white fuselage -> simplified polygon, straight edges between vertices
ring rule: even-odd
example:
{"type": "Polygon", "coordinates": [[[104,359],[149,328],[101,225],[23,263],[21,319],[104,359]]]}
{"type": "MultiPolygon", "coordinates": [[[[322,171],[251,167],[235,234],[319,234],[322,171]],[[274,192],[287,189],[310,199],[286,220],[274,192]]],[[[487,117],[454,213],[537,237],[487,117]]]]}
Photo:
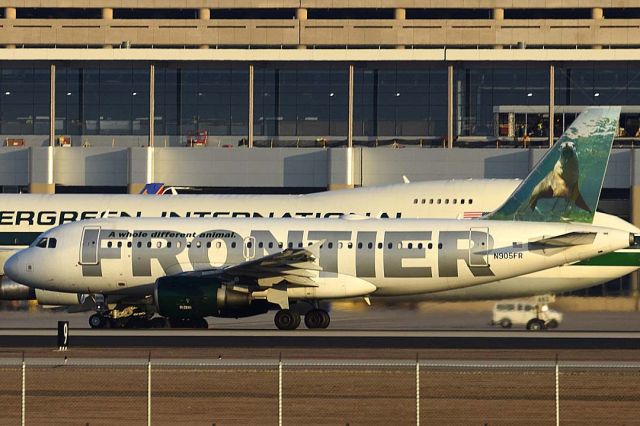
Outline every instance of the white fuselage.
{"type": "MultiPolygon", "coordinates": [[[[145,295],[157,278],[188,271],[213,269],[238,264],[289,248],[306,247],[315,242],[322,242],[316,261],[321,270],[313,277],[319,288],[332,286],[332,281],[350,280],[370,283],[376,290],[366,292],[379,296],[421,294],[456,290],[544,270],[627,247],[629,243],[629,232],[589,225],[473,220],[433,220],[419,219],[401,220],[348,217],[340,219],[199,219],[172,218],[148,219],[115,218],[72,223],[49,230],[41,238],[56,239],[55,247],[45,248],[33,246],[11,257],[4,267],[11,278],[29,286],[63,292],[112,294],[123,293],[145,295]],[[532,243],[543,239],[569,233],[591,233],[593,242],[560,247],[532,243]],[[89,240],[82,235],[90,229],[99,229],[99,236],[89,240]]],[[[292,298],[304,295],[289,291],[292,298]]],[[[325,293],[322,298],[333,298],[325,293]]]]}

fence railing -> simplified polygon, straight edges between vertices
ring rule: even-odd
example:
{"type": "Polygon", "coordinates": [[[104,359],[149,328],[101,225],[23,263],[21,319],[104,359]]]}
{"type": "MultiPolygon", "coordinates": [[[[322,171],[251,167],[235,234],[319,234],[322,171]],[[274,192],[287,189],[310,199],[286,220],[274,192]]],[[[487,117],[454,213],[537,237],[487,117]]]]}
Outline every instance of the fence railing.
{"type": "Polygon", "coordinates": [[[7,424],[153,424],[407,424],[469,424],[520,423],[524,420],[537,424],[621,424],[637,422],[640,411],[640,363],[605,363],[537,361],[526,362],[402,360],[294,360],[161,359],[29,358],[0,358],[0,423],[7,424]]]}

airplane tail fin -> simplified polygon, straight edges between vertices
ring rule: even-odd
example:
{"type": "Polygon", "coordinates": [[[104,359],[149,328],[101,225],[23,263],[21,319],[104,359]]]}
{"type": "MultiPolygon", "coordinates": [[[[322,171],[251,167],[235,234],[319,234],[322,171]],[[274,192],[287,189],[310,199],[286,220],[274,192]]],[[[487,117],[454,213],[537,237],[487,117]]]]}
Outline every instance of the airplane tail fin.
{"type": "Polygon", "coordinates": [[[161,195],[164,188],[164,183],[149,183],[144,186],[144,187],[140,192],[140,194],[159,195],[161,195]]]}
{"type": "Polygon", "coordinates": [[[503,205],[488,215],[485,219],[502,220],[548,222],[578,222],[591,223],[596,209],[614,137],[616,133],[621,107],[590,107],[580,114],[503,205]]]}

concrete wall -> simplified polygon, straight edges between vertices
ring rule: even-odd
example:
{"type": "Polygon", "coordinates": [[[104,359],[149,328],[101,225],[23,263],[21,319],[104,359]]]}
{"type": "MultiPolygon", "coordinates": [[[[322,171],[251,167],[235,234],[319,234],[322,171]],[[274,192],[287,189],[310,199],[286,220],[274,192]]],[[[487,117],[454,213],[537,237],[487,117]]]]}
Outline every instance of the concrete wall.
{"type": "MultiPolygon", "coordinates": [[[[240,187],[339,188],[353,186],[367,186],[402,182],[403,175],[414,181],[459,178],[523,178],[546,151],[541,149],[469,149],[409,148],[402,149],[376,148],[333,148],[328,149],[314,148],[301,149],[291,148],[171,148],[157,147],[150,151],[146,148],[57,147],[51,151],[45,147],[33,148],[0,148],[0,185],[23,185],[46,182],[48,155],[53,152],[53,178],[55,185],[126,186],[133,183],[144,184],[149,180],[177,186],[240,187]]],[[[637,150],[620,149],[612,152],[605,180],[605,188],[629,188],[640,183],[640,160],[633,161],[632,157],[640,155],[637,150]]]]}

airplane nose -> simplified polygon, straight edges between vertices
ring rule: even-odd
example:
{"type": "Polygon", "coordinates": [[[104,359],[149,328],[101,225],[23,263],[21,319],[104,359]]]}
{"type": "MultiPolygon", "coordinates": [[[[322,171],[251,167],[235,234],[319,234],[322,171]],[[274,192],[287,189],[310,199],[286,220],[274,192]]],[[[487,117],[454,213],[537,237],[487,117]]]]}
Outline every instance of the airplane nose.
{"type": "Polygon", "coordinates": [[[16,282],[24,284],[23,282],[24,278],[23,274],[24,270],[21,260],[21,253],[16,253],[7,259],[4,265],[4,273],[11,279],[16,282]]]}

